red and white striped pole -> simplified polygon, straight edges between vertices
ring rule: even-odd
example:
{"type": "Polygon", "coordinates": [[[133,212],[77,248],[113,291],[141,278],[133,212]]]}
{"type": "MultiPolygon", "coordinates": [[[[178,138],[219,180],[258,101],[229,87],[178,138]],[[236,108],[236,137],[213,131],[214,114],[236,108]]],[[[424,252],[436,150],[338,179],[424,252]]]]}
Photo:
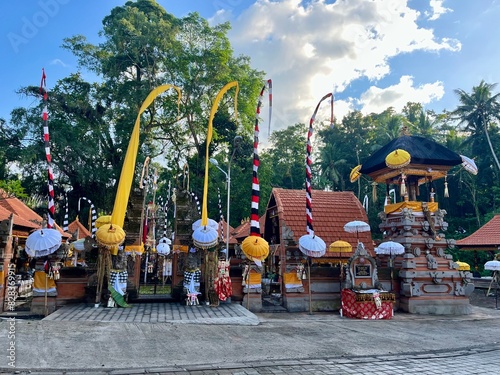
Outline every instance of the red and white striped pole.
{"type": "Polygon", "coordinates": [[[312,160],[312,150],[311,139],[313,132],[313,125],[317,113],[321,103],[328,98],[331,97],[331,124],[333,124],[333,93],[328,93],[319,101],[312,116],[310,120],[309,128],[307,138],[307,144],[306,149],[307,153],[306,162],[306,205],[307,227],[307,233],[314,237],[313,221],[312,216],[312,190],[311,186],[312,174],[311,170],[312,160]]]}
{"type": "Polygon", "coordinates": [[[53,228],[55,225],[54,216],[55,216],[54,193],[54,189],[53,180],[54,180],[52,167],[51,160],[50,145],[50,141],[48,123],[48,111],[47,107],[48,93],[46,87],[46,75],[44,70],[42,67],[42,76],[40,86],[40,92],[43,96],[44,106],[42,115],[43,123],[43,134],[45,146],[46,159],[48,164],[48,202],[47,225],[48,228],[53,228]]]}

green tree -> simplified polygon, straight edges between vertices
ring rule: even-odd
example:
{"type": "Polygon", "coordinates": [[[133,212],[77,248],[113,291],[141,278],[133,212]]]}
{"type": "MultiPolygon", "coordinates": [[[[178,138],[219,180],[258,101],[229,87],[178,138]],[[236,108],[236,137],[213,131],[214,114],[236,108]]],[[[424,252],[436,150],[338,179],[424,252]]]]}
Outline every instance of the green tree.
{"type": "MultiPolygon", "coordinates": [[[[49,122],[54,169],[59,185],[71,186],[74,196],[88,195],[99,208],[109,211],[114,200],[114,193],[139,107],[152,89],[163,84],[174,84],[182,89],[182,99],[178,110],[176,92],[169,91],[157,98],[142,116],[140,146],[137,159],[136,178],[138,182],[142,163],[146,157],[161,157],[168,167],[159,172],[164,181],[175,180],[186,163],[190,164],[193,186],[197,185],[196,180],[202,178],[204,171],[205,137],[207,130],[207,119],[215,96],[227,82],[238,81],[240,88],[238,99],[238,123],[232,110],[234,102],[234,91],[223,97],[214,121],[214,133],[210,154],[227,153],[230,143],[236,134],[250,135],[259,91],[264,73],[251,69],[249,57],[242,56],[234,57],[227,35],[229,23],[212,27],[195,12],[180,20],[169,14],[153,0],[138,0],[113,9],[103,21],[102,43],[95,45],[88,43],[86,37],[79,35],[65,39],[63,46],[77,56],[80,69],[92,71],[99,78],[97,83],[86,82],[78,72],[57,83],[49,92],[49,122]]],[[[24,164],[44,171],[44,153],[39,134],[41,107],[29,109],[19,109],[14,116],[15,126],[24,130],[23,136],[32,140],[25,148],[24,164]]],[[[38,95],[37,87],[24,88],[20,93],[32,96],[38,95]]],[[[44,180],[40,171],[40,177],[31,182],[42,190],[44,180]]],[[[28,181],[31,177],[26,168],[25,176],[28,181]]]]}
{"type": "Polygon", "coordinates": [[[271,146],[266,151],[262,153],[262,164],[266,163],[271,166],[273,170],[273,174],[269,182],[271,186],[292,189],[303,189],[305,185],[305,168],[307,131],[306,124],[298,123],[282,130],[277,130],[272,133],[269,139],[271,146]]]}
{"type": "Polygon", "coordinates": [[[482,144],[481,135],[485,136],[492,156],[499,171],[500,171],[500,163],[496,154],[494,146],[490,137],[490,128],[496,133],[498,133],[498,129],[492,121],[500,119],[500,93],[494,94],[492,92],[497,84],[490,84],[486,83],[482,80],[478,86],[473,86],[471,94],[461,89],[456,89],[455,91],[461,104],[451,114],[459,120],[459,124],[465,124],[464,130],[470,132],[470,141],[473,143],[482,144]]]}

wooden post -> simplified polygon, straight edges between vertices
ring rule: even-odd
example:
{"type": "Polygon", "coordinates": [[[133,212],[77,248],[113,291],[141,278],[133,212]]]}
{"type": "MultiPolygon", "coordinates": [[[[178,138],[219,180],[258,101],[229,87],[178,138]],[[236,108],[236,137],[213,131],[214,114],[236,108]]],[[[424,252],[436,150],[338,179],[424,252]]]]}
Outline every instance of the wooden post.
{"type": "Polygon", "coordinates": [[[309,314],[312,315],[312,300],[311,275],[310,268],[311,270],[310,262],[311,264],[311,259],[312,258],[308,257],[308,277],[309,301],[309,314]]]}

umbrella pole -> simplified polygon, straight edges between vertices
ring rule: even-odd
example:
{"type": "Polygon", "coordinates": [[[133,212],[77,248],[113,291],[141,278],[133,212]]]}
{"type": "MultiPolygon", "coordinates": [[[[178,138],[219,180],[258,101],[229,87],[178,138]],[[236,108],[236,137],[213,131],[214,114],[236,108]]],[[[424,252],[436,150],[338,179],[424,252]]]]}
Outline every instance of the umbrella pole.
{"type": "Polygon", "coordinates": [[[390,290],[392,293],[393,287],[393,262],[392,255],[390,255],[390,278],[391,276],[390,290]]]}
{"type": "Polygon", "coordinates": [[[246,276],[247,280],[246,282],[247,286],[247,310],[249,310],[249,306],[250,292],[250,286],[249,281],[250,283],[250,278],[251,264],[249,264],[249,266],[248,271],[246,276]]]}
{"type": "Polygon", "coordinates": [[[486,296],[489,296],[492,285],[495,280],[496,280],[497,276],[497,271],[495,270],[491,281],[489,286],[488,289],[486,296]]]}
{"type": "Polygon", "coordinates": [[[45,316],[49,315],[48,314],[48,290],[47,292],[48,286],[48,276],[49,275],[45,274],[45,293],[44,298],[45,316]]]}
{"type": "Polygon", "coordinates": [[[308,277],[309,301],[309,313],[311,316],[312,312],[312,298],[311,283],[311,279],[310,264],[311,262],[309,257],[308,262],[308,277]]]}
{"type": "Polygon", "coordinates": [[[98,260],[97,277],[96,298],[94,307],[99,307],[100,303],[100,297],[102,289],[102,285],[104,276],[104,267],[103,263],[104,261],[102,253],[103,251],[100,247],[98,250],[98,260]]]}

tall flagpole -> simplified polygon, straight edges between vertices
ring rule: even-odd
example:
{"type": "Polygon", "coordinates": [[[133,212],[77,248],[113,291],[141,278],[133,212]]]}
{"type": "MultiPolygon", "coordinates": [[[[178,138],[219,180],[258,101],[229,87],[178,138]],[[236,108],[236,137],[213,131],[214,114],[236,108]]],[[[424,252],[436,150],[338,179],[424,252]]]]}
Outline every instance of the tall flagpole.
{"type": "Polygon", "coordinates": [[[53,173],[51,161],[50,146],[50,141],[48,125],[48,111],[47,106],[48,94],[46,86],[46,75],[44,70],[42,67],[42,76],[40,86],[40,92],[43,96],[44,107],[42,115],[43,123],[43,134],[45,146],[46,159],[48,164],[48,202],[47,223],[47,227],[51,228],[55,226],[54,216],[55,216],[54,196],[53,173]]]}

